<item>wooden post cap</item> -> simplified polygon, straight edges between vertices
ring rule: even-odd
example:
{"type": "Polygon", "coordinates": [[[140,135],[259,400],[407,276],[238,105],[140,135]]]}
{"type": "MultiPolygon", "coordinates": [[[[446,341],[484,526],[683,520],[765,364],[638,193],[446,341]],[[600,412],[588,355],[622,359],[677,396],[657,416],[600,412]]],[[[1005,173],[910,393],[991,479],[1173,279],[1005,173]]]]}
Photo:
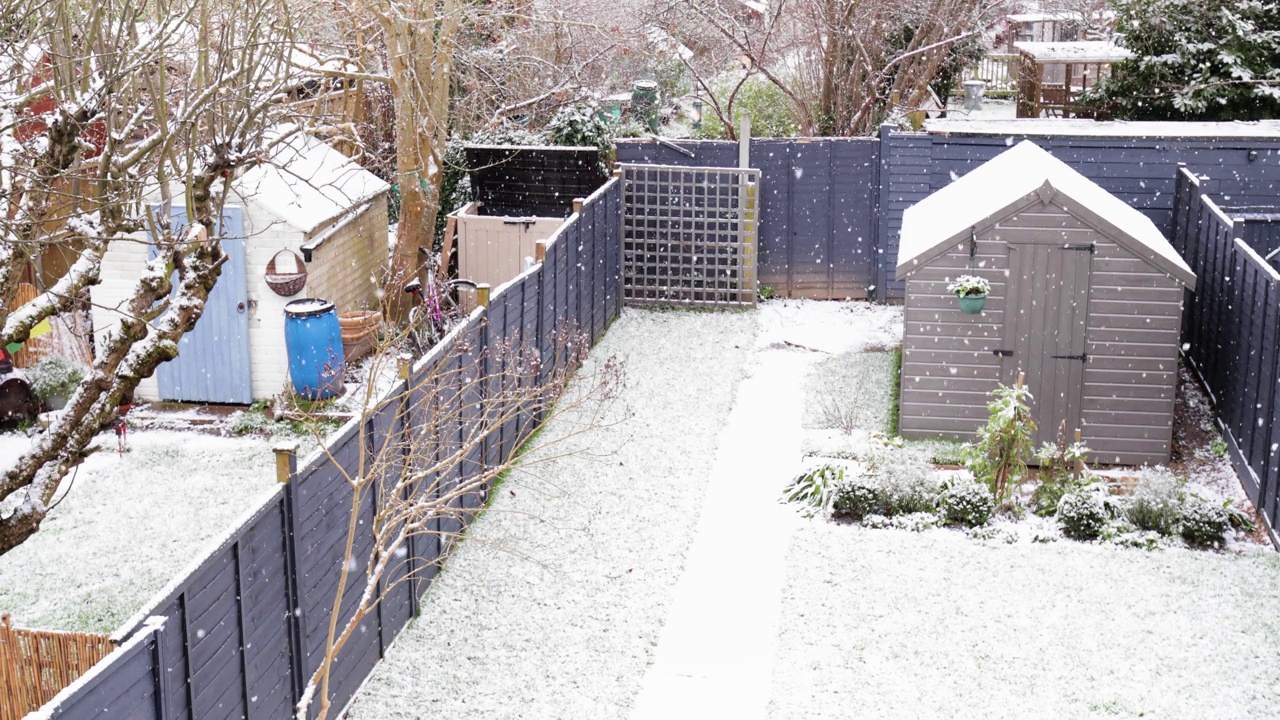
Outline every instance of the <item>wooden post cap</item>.
{"type": "Polygon", "coordinates": [[[540,263],[545,261],[547,248],[547,240],[538,240],[535,244],[535,261],[540,263]]]}
{"type": "Polygon", "coordinates": [[[276,445],[273,449],[275,456],[277,481],[283,483],[289,482],[296,467],[296,455],[299,445],[295,442],[285,442],[276,445]]]}
{"type": "Polygon", "coordinates": [[[413,358],[412,354],[408,353],[400,353],[397,360],[398,376],[401,379],[408,379],[410,375],[413,358]]]}
{"type": "Polygon", "coordinates": [[[575,198],[572,202],[573,213],[580,213],[585,202],[585,198],[575,198]]]}
{"type": "Polygon", "coordinates": [[[491,285],[487,283],[478,283],[476,292],[477,304],[479,306],[488,307],[490,300],[491,285]]]}

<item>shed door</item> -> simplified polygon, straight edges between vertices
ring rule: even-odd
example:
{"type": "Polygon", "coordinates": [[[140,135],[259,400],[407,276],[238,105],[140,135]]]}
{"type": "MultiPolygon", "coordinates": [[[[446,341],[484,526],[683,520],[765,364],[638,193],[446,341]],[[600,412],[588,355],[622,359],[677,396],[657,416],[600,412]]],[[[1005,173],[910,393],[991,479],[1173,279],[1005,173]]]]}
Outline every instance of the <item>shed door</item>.
{"type": "MultiPolygon", "coordinates": [[[[248,330],[246,263],[241,208],[224,208],[220,232],[226,233],[220,244],[228,259],[221,268],[218,280],[208,297],[202,314],[193,330],[183,335],[178,344],[178,357],[159,366],[157,372],[160,396],[163,400],[244,404],[252,403],[248,330]]],[[[175,230],[187,224],[185,207],[174,206],[171,217],[175,230]]]]}
{"type": "Polygon", "coordinates": [[[1009,249],[1010,287],[1004,326],[1004,347],[1014,351],[1003,359],[1003,370],[1006,384],[1013,384],[1021,371],[1033,396],[1031,403],[1032,413],[1037,424],[1036,445],[1055,441],[1060,426],[1064,423],[1068,437],[1080,426],[1083,389],[1083,373],[1086,357],[1086,333],[1092,245],[1010,244],[1009,249]]]}

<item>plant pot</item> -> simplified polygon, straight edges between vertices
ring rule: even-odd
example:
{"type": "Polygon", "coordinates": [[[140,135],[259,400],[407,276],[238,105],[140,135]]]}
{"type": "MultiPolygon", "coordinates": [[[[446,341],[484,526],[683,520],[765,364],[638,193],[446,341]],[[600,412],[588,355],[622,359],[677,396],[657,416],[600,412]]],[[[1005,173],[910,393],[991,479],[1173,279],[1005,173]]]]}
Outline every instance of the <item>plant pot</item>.
{"type": "Polygon", "coordinates": [[[985,294],[979,295],[970,295],[957,297],[961,311],[967,314],[977,314],[981,312],[985,304],[986,298],[985,294]]]}

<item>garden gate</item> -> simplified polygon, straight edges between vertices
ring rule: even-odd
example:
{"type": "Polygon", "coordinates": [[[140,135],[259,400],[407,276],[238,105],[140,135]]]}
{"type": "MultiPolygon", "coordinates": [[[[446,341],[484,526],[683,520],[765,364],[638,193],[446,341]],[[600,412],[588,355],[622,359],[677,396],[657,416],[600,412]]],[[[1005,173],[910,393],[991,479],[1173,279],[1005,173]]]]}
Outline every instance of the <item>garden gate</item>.
{"type": "Polygon", "coordinates": [[[690,305],[716,307],[755,305],[757,289],[756,251],[760,170],[752,169],[623,164],[622,169],[623,191],[622,255],[623,297],[629,303],[690,305]]]}

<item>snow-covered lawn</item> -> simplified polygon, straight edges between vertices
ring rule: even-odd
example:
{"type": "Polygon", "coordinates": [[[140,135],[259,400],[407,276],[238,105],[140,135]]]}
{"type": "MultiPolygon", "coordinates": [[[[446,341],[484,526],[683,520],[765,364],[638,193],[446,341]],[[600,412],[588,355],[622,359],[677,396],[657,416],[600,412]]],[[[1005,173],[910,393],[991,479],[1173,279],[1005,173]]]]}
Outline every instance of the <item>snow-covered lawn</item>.
{"type": "MultiPolygon", "coordinates": [[[[615,353],[626,362],[627,383],[616,424],[581,438],[589,452],[538,465],[533,473],[513,473],[501,487],[491,510],[480,518],[426,596],[420,617],[407,627],[352,705],[352,718],[623,718],[632,702],[660,631],[708,482],[722,420],[730,408],[756,333],[757,316],[746,313],[662,313],[628,309],[592,353],[590,364],[615,353]]],[[[547,426],[542,437],[562,435],[572,420],[547,426]]]]}
{"type": "Polygon", "coordinates": [[[777,719],[856,718],[1275,718],[1280,711],[1280,556],[1267,552],[1240,556],[1175,549],[1152,552],[1060,541],[1044,545],[982,543],[950,530],[875,530],[814,519],[797,531],[789,556],[770,716],[777,719]]]}
{"type": "MultiPolygon", "coordinates": [[[[108,431],[97,439],[104,449],[90,456],[78,469],[65,494],[34,537],[0,557],[0,612],[11,614],[16,625],[53,629],[101,632],[114,631],[218,539],[244,514],[253,510],[274,487],[274,462],[269,443],[261,440],[220,438],[189,432],[138,430],[128,434],[128,453],[118,455],[116,436],[108,431]]],[[[0,433],[0,467],[6,466],[32,442],[23,435],[0,433]]]]}

